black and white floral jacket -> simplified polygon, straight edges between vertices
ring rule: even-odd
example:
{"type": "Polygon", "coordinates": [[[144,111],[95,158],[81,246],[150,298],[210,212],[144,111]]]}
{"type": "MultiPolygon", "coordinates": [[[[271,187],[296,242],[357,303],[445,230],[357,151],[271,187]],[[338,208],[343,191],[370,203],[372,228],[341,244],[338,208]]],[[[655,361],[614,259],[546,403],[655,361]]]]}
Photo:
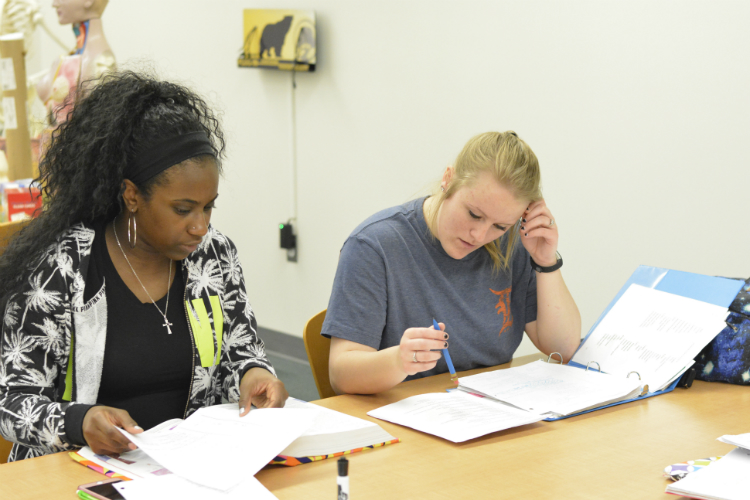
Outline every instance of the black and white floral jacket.
{"type": "MultiPolygon", "coordinates": [[[[25,459],[76,447],[66,438],[65,411],[77,404],[95,404],[99,391],[106,338],[106,291],[104,285],[87,303],[83,302],[85,283],[95,231],[79,223],[67,230],[27,272],[25,285],[8,299],[5,310],[0,347],[0,435],[15,443],[8,461],[25,459]]],[[[265,354],[264,345],[257,335],[255,318],[247,299],[243,274],[234,243],[211,226],[198,248],[181,263],[186,286],[183,300],[194,345],[194,369],[185,417],[199,408],[223,402],[238,402],[240,377],[251,367],[262,367],[276,375],[265,354]]]]}

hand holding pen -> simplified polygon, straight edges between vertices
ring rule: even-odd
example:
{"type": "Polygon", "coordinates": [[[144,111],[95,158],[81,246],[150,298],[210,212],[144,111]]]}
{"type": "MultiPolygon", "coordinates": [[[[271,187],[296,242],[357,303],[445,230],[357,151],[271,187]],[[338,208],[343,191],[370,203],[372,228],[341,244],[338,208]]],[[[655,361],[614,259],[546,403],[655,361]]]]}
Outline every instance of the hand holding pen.
{"type": "MultiPolygon", "coordinates": [[[[446,346],[442,350],[443,355],[445,358],[447,366],[451,375],[450,379],[452,383],[458,385],[458,378],[447,347],[447,341],[446,346]]],[[[433,330],[441,330],[440,324],[433,318],[433,330]]]]}
{"type": "Polygon", "coordinates": [[[408,375],[413,375],[417,373],[429,370],[435,367],[438,361],[442,356],[441,350],[447,348],[449,335],[444,332],[445,325],[441,323],[438,329],[430,328],[410,328],[405,331],[402,337],[398,351],[399,355],[398,361],[400,369],[408,375]]]}

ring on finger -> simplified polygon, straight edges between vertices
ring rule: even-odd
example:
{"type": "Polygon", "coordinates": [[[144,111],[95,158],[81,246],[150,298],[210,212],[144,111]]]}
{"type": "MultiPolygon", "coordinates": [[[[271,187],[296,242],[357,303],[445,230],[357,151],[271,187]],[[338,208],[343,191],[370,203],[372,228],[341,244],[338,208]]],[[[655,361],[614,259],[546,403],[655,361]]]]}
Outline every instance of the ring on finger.
{"type": "Polygon", "coordinates": [[[555,221],[550,216],[550,222],[549,227],[551,227],[555,225],[555,221]]]}
{"type": "Polygon", "coordinates": [[[413,351],[412,361],[415,363],[417,363],[418,362],[417,357],[417,351],[413,351]]]}

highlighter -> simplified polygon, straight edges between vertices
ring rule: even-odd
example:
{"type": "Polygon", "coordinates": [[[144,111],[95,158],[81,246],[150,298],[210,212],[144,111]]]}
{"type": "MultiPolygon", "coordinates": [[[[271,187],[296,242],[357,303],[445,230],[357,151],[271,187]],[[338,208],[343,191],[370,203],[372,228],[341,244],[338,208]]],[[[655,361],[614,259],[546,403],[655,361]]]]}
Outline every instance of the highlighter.
{"type": "MultiPolygon", "coordinates": [[[[442,349],[443,355],[445,359],[451,375],[451,380],[454,384],[458,385],[457,375],[450,356],[448,349],[442,349]]],[[[433,329],[440,331],[439,323],[433,318],[433,329]]]]}

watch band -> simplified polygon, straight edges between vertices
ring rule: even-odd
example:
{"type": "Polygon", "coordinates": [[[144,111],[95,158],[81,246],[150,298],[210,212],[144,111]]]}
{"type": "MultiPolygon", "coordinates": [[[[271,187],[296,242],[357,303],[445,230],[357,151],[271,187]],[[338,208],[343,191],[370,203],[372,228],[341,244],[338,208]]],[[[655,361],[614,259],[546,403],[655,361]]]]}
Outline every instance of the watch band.
{"type": "Polygon", "coordinates": [[[563,260],[561,256],[558,251],[558,253],[556,253],[557,261],[554,265],[546,267],[541,266],[536,263],[530,255],[530,263],[533,270],[540,273],[550,273],[555,271],[561,268],[563,264],[563,260]]]}

